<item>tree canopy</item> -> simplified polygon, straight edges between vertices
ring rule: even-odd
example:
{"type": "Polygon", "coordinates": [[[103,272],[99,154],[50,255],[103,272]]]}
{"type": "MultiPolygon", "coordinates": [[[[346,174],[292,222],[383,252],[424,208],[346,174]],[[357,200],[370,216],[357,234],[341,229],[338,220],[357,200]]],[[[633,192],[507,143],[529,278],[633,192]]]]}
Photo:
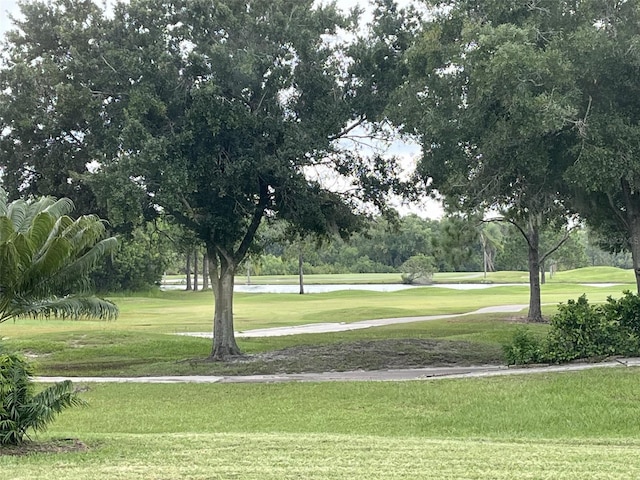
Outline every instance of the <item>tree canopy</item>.
{"type": "Polygon", "coordinates": [[[393,169],[385,159],[365,160],[357,149],[346,149],[340,141],[360,129],[365,132],[380,119],[389,93],[397,80],[399,59],[411,32],[401,28],[409,23],[390,1],[379,2],[370,31],[361,34],[356,14],[345,14],[333,4],[319,5],[315,1],[189,0],[135,0],[117,3],[109,17],[89,0],[57,0],[46,4],[26,3],[17,33],[10,34],[3,103],[12,107],[0,111],[7,134],[3,139],[3,156],[21,165],[14,169],[16,186],[25,181],[35,189],[42,174],[29,176],[30,166],[47,165],[71,151],[79,163],[67,183],[79,182],[91,188],[110,217],[125,223],[143,215],[163,214],[194,232],[207,248],[215,300],[213,357],[220,358],[239,353],[233,334],[233,274],[246,255],[263,218],[283,218],[300,231],[349,234],[359,223],[350,199],[328,189],[310,173],[316,168],[352,179],[359,197],[382,204],[393,169]]]}
{"type": "Polygon", "coordinates": [[[574,191],[573,201],[577,209],[590,226],[600,233],[601,244],[613,251],[631,250],[637,285],[640,292],[640,81],[640,51],[638,47],[640,40],[640,5],[637,1],[619,2],[607,2],[599,0],[581,1],[577,11],[580,21],[573,35],[567,37],[567,50],[575,66],[574,74],[581,93],[577,103],[579,110],[579,123],[573,152],[575,159],[566,176],[574,191]]]}
{"type": "Polygon", "coordinates": [[[492,210],[501,214],[503,219],[517,226],[528,245],[531,294],[529,318],[541,320],[539,284],[539,233],[544,227],[562,228],[569,213],[563,176],[569,161],[566,133],[575,126],[576,107],[574,101],[578,94],[573,79],[572,65],[562,47],[565,19],[570,17],[570,6],[565,2],[542,1],[533,6],[523,2],[473,1],[455,1],[440,5],[433,18],[425,23],[421,34],[408,53],[409,77],[399,95],[397,120],[406,132],[419,136],[424,152],[416,172],[429,189],[438,189],[450,210],[479,214],[492,210]]]}

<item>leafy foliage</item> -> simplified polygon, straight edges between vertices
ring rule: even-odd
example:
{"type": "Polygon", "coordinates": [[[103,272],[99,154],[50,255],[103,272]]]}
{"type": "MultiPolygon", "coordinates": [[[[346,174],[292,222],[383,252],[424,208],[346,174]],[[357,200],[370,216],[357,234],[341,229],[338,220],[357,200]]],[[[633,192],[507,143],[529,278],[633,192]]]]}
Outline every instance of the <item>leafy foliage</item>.
{"type": "Polygon", "coordinates": [[[504,346],[505,359],[509,365],[520,365],[540,362],[543,358],[543,348],[540,341],[530,330],[525,327],[519,327],[515,333],[511,342],[504,346]]]}
{"type": "Polygon", "coordinates": [[[620,352],[622,336],[619,321],[605,315],[599,306],[590,305],[584,294],[576,300],[570,300],[565,304],[559,305],[558,312],[551,320],[551,329],[547,341],[547,348],[546,357],[551,361],[566,361],[578,358],[587,358],[613,355],[620,352]]]}
{"type": "Polygon", "coordinates": [[[97,266],[90,276],[91,282],[98,292],[134,291],[143,291],[151,289],[161,282],[163,273],[171,263],[176,263],[177,247],[167,238],[152,231],[151,224],[135,228],[130,234],[124,234],[118,237],[119,247],[111,256],[106,257],[104,262],[97,266]]]}
{"type": "Polygon", "coordinates": [[[505,354],[508,362],[514,364],[533,363],[542,361],[553,362],[564,362],[576,359],[604,357],[615,355],[640,355],[640,296],[625,290],[623,298],[617,299],[609,297],[603,305],[590,305],[585,295],[558,306],[558,313],[552,317],[548,334],[544,341],[539,341],[525,329],[518,330],[511,343],[505,346],[505,354]]]}
{"type": "Polygon", "coordinates": [[[445,2],[427,19],[419,36],[407,55],[408,77],[400,90],[395,119],[406,131],[419,137],[423,147],[423,154],[417,167],[417,179],[432,192],[438,190],[450,210],[480,215],[489,210],[499,211],[505,220],[517,226],[527,243],[531,287],[529,317],[533,320],[541,321],[539,274],[540,254],[539,236],[542,229],[551,226],[557,229],[563,226],[569,213],[565,201],[567,189],[563,182],[563,173],[570,162],[564,133],[573,127],[576,111],[573,101],[577,94],[572,78],[571,66],[561,48],[565,18],[571,9],[566,3],[546,0],[536,3],[536,8],[514,2],[481,2],[465,0],[445,2]]]}
{"type": "Polygon", "coordinates": [[[24,6],[19,24],[22,33],[9,36],[7,58],[12,67],[5,70],[0,116],[7,135],[1,146],[12,163],[12,175],[35,189],[47,159],[59,150],[77,149],[84,162],[67,169],[59,166],[65,180],[91,185],[101,205],[118,225],[129,225],[142,216],[156,214],[159,210],[190,231],[206,246],[215,301],[213,357],[240,353],[233,336],[233,275],[248,253],[264,218],[284,218],[300,232],[349,234],[360,225],[353,199],[327,188],[309,172],[317,167],[356,181],[355,191],[364,198],[382,204],[394,173],[394,163],[381,158],[369,159],[356,148],[346,148],[340,141],[381,121],[391,87],[398,81],[401,53],[412,36],[392,2],[381,0],[368,33],[360,33],[356,14],[346,14],[335,5],[302,0],[199,2],[144,0],[117,3],[108,16],[92,1],[55,0],[49,3],[24,6]],[[33,180],[23,160],[29,154],[38,159],[33,180]],[[85,162],[98,157],[101,165],[97,172],[85,172],[85,162]],[[21,104],[25,113],[14,111],[21,104]]]}
{"type": "Polygon", "coordinates": [[[437,270],[435,266],[433,257],[421,254],[410,257],[407,261],[403,263],[400,269],[402,273],[401,277],[404,284],[412,284],[416,283],[427,284],[432,282],[433,275],[437,270]]]}
{"type": "Polygon", "coordinates": [[[33,374],[33,368],[21,355],[10,353],[0,353],[0,445],[16,445],[22,443],[29,430],[42,431],[52,422],[57,414],[67,408],[86,404],[75,394],[71,381],[66,381],[54,384],[36,394],[31,378],[33,374]]]}
{"type": "Polygon", "coordinates": [[[88,316],[105,319],[114,318],[117,314],[117,308],[113,303],[86,294],[88,287],[87,275],[97,264],[102,257],[116,248],[118,242],[113,237],[101,239],[105,231],[104,223],[96,216],[86,215],[74,220],[67,215],[73,208],[73,203],[67,198],[56,200],[51,197],[43,197],[35,201],[18,200],[8,203],[6,193],[0,189],[0,322],[23,316],[58,316],[64,318],[77,318],[88,316]]]}
{"type": "Polygon", "coordinates": [[[574,65],[574,79],[580,88],[578,128],[574,148],[575,160],[565,175],[574,190],[573,203],[580,214],[594,230],[601,233],[598,244],[612,252],[631,251],[637,283],[640,292],[640,161],[640,145],[638,141],[640,133],[640,62],[637,26],[640,22],[640,10],[637,2],[606,2],[598,0],[590,0],[576,3],[580,23],[572,35],[566,35],[566,50],[574,65]]]}

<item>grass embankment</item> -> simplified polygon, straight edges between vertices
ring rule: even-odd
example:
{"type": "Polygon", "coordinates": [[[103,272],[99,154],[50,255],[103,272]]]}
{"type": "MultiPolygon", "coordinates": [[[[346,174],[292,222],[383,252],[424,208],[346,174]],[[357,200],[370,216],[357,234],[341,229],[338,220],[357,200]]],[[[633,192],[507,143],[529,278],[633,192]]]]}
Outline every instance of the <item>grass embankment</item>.
{"type": "MultiPolygon", "coordinates": [[[[151,296],[114,297],[123,312],[116,322],[77,322],[21,320],[15,323],[0,325],[0,332],[8,344],[36,357],[42,374],[87,375],[234,374],[389,368],[450,364],[464,365],[503,362],[501,345],[508,342],[517,326],[511,314],[478,315],[451,319],[375,328],[342,333],[247,339],[239,339],[240,346],[246,353],[255,354],[289,348],[292,355],[275,358],[255,358],[250,362],[227,364],[191,361],[208,357],[211,340],[176,336],[176,332],[209,331],[211,327],[212,292],[172,292],[157,292],[151,296]],[[300,353],[300,347],[314,346],[316,354],[300,353]],[[400,339],[411,339],[426,343],[408,344],[400,339]]],[[[240,294],[236,296],[236,325],[238,330],[323,322],[349,322],[377,318],[462,313],[493,305],[527,304],[529,290],[524,286],[501,286],[480,290],[462,291],[433,287],[386,293],[363,291],[348,291],[300,296],[281,294],[240,294]]],[[[553,313],[556,303],[586,292],[592,301],[602,301],[609,295],[619,296],[623,287],[584,287],[577,285],[544,285],[543,302],[551,304],[544,309],[547,314],[553,313]]],[[[544,333],[546,325],[531,326],[534,331],[544,333]]]]}
{"type": "Polygon", "coordinates": [[[185,478],[304,479],[532,479],[547,478],[573,480],[639,478],[640,418],[637,414],[637,369],[611,369],[577,373],[427,382],[243,385],[91,385],[84,395],[91,407],[64,413],[45,438],[74,437],[87,443],[89,451],[75,454],[37,454],[26,457],[0,457],[4,478],[111,479],[185,478]]]}

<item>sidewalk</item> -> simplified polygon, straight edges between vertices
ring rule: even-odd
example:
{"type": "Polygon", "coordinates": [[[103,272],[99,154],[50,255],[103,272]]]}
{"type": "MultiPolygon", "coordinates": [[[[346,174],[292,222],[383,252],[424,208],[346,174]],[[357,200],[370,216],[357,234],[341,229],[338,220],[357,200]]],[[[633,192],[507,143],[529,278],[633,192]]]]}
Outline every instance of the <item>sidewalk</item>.
{"type": "Polygon", "coordinates": [[[616,360],[599,363],[577,363],[564,365],[540,366],[525,368],[520,367],[492,366],[448,367],[435,367],[412,369],[365,371],[283,374],[269,375],[231,376],[169,376],[147,377],[34,377],[35,382],[50,383],[70,380],[76,383],[272,383],[295,382],[327,382],[350,381],[418,381],[444,379],[472,378],[543,373],[571,372],[597,368],[623,368],[640,366],[640,358],[624,358],[616,360]]]}

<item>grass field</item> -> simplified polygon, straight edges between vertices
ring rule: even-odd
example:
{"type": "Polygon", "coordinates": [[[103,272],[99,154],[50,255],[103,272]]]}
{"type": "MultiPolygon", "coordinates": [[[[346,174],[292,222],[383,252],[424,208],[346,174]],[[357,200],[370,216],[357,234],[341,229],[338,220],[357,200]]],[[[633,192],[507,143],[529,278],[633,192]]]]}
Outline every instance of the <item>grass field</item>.
{"type": "MultiPolygon", "coordinates": [[[[570,373],[470,379],[379,383],[219,384],[104,384],[78,385],[90,406],[65,412],[47,433],[34,437],[37,442],[65,445],[82,441],[87,451],[34,453],[24,456],[5,455],[7,449],[0,449],[0,470],[5,479],[107,480],[186,479],[491,479],[502,480],[532,479],[592,480],[640,478],[639,369],[622,367],[570,373]]],[[[211,325],[212,293],[172,292],[113,297],[123,312],[116,322],[23,321],[0,325],[0,335],[6,343],[36,357],[42,374],[190,374],[220,372],[220,364],[183,361],[208,355],[210,340],[175,336],[177,331],[208,331],[211,325]]],[[[371,318],[468,312],[484,306],[528,303],[527,286],[501,286],[485,290],[459,291],[440,288],[423,288],[393,293],[347,292],[307,295],[237,295],[235,308],[238,330],[318,322],[349,322],[371,318]]],[[[513,314],[490,314],[375,328],[350,332],[240,340],[241,347],[250,354],[312,345],[332,347],[409,339],[433,342],[445,357],[457,361],[470,351],[493,361],[518,326],[513,314]]],[[[604,301],[608,295],[618,296],[633,285],[586,287],[581,283],[601,282],[620,283],[611,271],[586,269],[580,272],[566,272],[571,283],[554,282],[543,286],[544,312],[552,315],[556,303],[586,293],[591,301],[604,301]]],[[[534,332],[544,335],[547,325],[529,325],[534,332]]]]}
{"type": "MultiPolygon", "coordinates": [[[[213,303],[212,292],[170,291],[126,297],[113,297],[121,309],[121,317],[115,322],[21,320],[0,325],[0,334],[7,344],[36,357],[42,374],[91,375],[229,374],[274,373],[285,371],[305,371],[384,368],[385,364],[365,355],[346,362],[337,359],[332,363],[299,362],[240,365],[195,362],[190,360],[206,357],[210,350],[211,340],[176,336],[176,332],[206,332],[211,330],[213,303]]],[[[481,290],[462,291],[436,287],[426,287],[397,292],[345,291],[310,295],[282,294],[237,294],[235,306],[236,330],[323,322],[350,322],[369,319],[472,312],[481,307],[510,304],[528,304],[527,286],[497,286],[481,290]]],[[[292,347],[407,338],[440,340],[441,359],[448,355],[466,364],[474,360],[483,363],[501,363],[501,345],[508,342],[517,327],[512,314],[494,314],[376,328],[336,334],[323,334],[239,340],[240,347],[247,353],[258,353],[292,347]],[[472,349],[481,355],[472,357],[464,354],[471,347],[461,341],[473,343],[472,349]]],[[[548,284],[543,287],[544,312],[552,315],[558,302],[586,293],[591,301],[604,301],[608,295],[620,296],[625,286],[589,287],[576,284],[548,284]]],[[[419,366],[432,361],[431,357],[418,358],[410,365],[419,366]]],[[[544,333],[547,325],[532,325],[532,330],[544,333]]]]}
{"type": "Polygon", "coordinates": [[[93,385],[82,396],[90,402],[90,407],[65,413],[42,440],[49,438],[79,438],[89,446],[83,453],[35,454],[24,457],[0,456],[3,478],[110,479],[392,479],[420,478],[429,479],[628,479],[640,477],[640,418],[637,414],[637,370],[619,368],[560,374],[426,382],[245,385],[93,385]]]}

